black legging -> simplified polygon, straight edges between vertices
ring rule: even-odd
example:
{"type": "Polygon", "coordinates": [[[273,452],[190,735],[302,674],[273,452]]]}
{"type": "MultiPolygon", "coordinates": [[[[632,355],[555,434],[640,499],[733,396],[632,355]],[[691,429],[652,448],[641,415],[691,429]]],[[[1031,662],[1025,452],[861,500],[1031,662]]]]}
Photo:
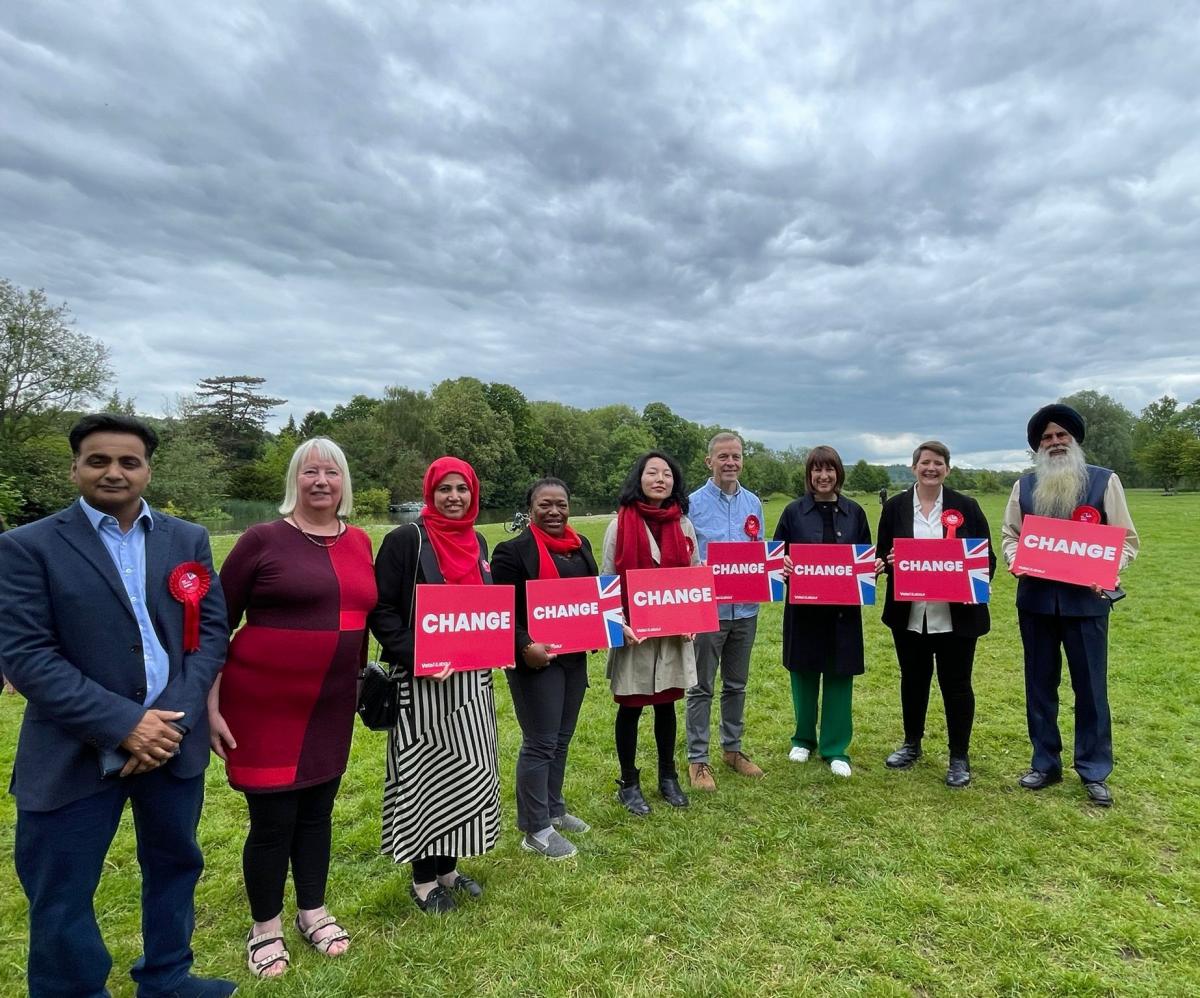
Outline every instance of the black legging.
{"type": "Polygon", "coordinates": [[[971,681],[976,638],[960,636],[952,633],[927,634],[897,629],[893,633],[901,675],[900,689],[905,742],[920,742],[924,733],[931,683],[935,668],[944,703],[949,751],[952,756],[968,756],[975,709],[975,699],[971,681]]]}
{"type": "Polygon", "coordinates": [[[324,905],[330,857],[332,808],[340,782],[338,778],[299,790],[246,794],[251,824],[243,850],[243,873],[252,916],[256,923],[270,921],[281,913],[287,874],[290,859],[298,909],[307,910],[317,909],[324,905]]]}
{"type": "MultiPolygon", "coordinates": [[[[618,705],[615,723],[615,736],[618,759],[621,770],[621,778],[624,783],[636,782],[639,777],[636,761],[639,723],[643,708],[639,706],[618,705]]],[[[677,732],[677,722],[674,702],[654,705],[654,731],[658,757],[658,778],[678,778],[674,758],[677,732]]]]}
{"type": "Polygon", "coordinates": [[[432,882],[439,876],[445,876],[455,870],[457,861],[456,857],[439,855],[413,861],[412,865],[413,877],[413,883],[420,884],[432,882]]]}

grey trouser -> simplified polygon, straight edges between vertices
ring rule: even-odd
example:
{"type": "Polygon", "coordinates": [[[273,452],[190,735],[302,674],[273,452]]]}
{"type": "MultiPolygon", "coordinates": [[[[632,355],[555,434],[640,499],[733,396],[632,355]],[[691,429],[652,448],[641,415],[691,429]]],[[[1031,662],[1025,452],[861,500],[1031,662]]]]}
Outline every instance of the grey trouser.
{"type": "Polygon", "coordinates": [[[686,717],[687,754],[689,762],[709,762],[710,722],[714,682],[719,667],[722,678],[720,705],[721,722],[720,733],[723,750],[731,752],[741,751],[744,722],[744,702],[752,649],[755,638],[758,616],[720,621],[720,631],[697,634],[694,642],[698,683],[686,691],[686,717]]]}

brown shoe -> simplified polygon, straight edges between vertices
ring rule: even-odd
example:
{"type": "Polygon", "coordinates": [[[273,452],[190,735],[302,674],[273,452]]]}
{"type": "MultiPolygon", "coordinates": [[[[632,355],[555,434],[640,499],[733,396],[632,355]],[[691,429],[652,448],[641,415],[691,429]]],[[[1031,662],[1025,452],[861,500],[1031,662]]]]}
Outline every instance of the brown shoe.
{"type": "Polygon", "coordinates": [[[707,763],[689,763],[688,770],[690,784],[694,790],[710,792],[716,791],[717,787],[712,770],[707,763]]]}
{"type": "Polygon", "coordinates": [[[761,778],[764,774],[763,770],[755,764],[742,751],[732,752],[726,751],[724,755],[724,762],[738,774],[746,777],[761,778]]]}

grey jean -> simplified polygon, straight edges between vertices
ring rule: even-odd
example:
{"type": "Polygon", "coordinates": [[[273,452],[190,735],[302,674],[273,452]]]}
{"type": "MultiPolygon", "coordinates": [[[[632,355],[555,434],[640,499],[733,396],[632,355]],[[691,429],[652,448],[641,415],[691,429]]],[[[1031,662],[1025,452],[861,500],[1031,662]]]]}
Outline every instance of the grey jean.
{"type": "Polygon", "coordinates": [[[758,616],[720,621],[720,631],[697,634],[694,642],[696,658],[697,684],[686,691],[686,731],[688,760],[692,763],[707,763],[709,759],[710,724],[714,682],[719,667],[722,678],[720,701],[720,736],[723,749],[729,752],[741,751],[744,725],[744,702],[752,649],[755,638],[758,616]]]}

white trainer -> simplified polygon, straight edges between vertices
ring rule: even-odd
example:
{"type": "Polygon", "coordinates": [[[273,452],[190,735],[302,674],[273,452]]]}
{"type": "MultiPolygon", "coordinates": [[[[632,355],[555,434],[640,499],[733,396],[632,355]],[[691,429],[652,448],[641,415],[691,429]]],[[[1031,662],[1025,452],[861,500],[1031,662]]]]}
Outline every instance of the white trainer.
{"type": "Polygon", "coordinates": [[[841,777],[850,777],[852,774],[852,769],[849,763],[844,760],[836,759],[830,762],[830,768],[832,773],[841,777]]]}
{"type": "Polygon", "coordinates": [[[804,763],[809,760],[811,752],[809,748],[797,746],[791,748],[788,758],[791,762],[804,763]]]}

